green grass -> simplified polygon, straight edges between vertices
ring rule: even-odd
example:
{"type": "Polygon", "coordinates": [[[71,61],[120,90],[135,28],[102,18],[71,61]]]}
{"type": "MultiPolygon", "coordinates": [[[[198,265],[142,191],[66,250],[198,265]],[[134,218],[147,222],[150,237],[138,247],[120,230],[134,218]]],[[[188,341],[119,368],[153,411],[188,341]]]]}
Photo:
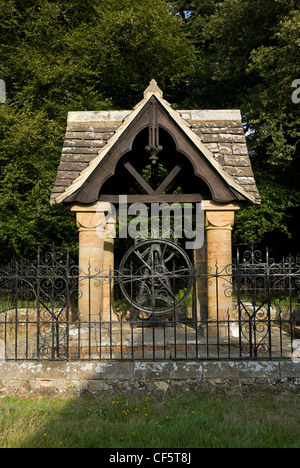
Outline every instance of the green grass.
{"type": "Polygon", "coordinates": [[[300,448],[300,395],[293,393],[257,393],[253,391],[245,391],[241,394],[221,392],[212,394],[193,392],[161,396],[139,395],[141,396],[82,397],[76,400],[57,398],[48,398],[25,400],[14,398],[7,398],[0,400],[0,448],[7,448],[82,448],[221,448],[300,448]]]}

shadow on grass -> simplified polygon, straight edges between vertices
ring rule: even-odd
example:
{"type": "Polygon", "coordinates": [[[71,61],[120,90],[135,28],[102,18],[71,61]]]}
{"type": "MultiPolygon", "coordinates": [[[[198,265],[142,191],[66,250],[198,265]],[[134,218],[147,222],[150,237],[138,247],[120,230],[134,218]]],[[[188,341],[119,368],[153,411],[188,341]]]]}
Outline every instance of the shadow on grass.
{"type": "Polygon", "coordinates": [[[233,394],[223,391],[212,394],[197,392],[187,392],[178,394],[152,395],[147,394],[133,395],[108,395],[96,396],[84,395],[76,399],[46,398],[35,400],[27,400],[9,399],[2,403],[10,406],[10,416],[14,429],[14,436],[8,434],[2,447],[14,446],[20,448],[105,448],[105,458],[115,453],[114,449],[122,449],[123,453],[139,453],[134,449],[169,449],[218,448],[278,448],[289,447],[300,448],[300,394],[273,392],[262,393],[240,390],[233,394]]]}

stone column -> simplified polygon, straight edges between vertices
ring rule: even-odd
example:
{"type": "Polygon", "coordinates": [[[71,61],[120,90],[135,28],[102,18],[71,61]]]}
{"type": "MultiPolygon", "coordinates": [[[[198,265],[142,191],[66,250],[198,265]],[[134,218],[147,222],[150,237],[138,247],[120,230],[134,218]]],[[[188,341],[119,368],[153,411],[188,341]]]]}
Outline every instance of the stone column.
{"type": "Polygon", "coordinates": [[[116,320],[116,316],[113,312],[114,296],[114,243],[116,223],[114,219],[110,218],[107,223],[106,230],[106,236],[104,240],[104,252],[103,267],[105,275],[103,286],[103,308],[102,321],[112,321],[116,320]]]}
{"type": "MultiPolygon", "coordinates": [[[[107,303],[107,289],[109,266],[113,265],[113,239],[106,239],[106,234],[103,227],[107,210],[107,204],[98,202],[92,205],[74,205],[71,210],[76,212],[77,222],[77,226],[79,230],[79,266],[80,270],[79,277],[79,292],[78,305],[81,322],[93,322],[106,321],[112,319],[107,314],[107,309],[111,307],[107,303]]],[[[108,300],[112,296],[109,294],[108,300]]]]}
{"type": "Polygon", "coordinates": [[[193,251],[193,256],[194,266],[196,274],[195,293],[194,302],[194,314],[193,318],[198,322],[197,326],[202,328],[202,323],[206,321],[207,317],[207,279],[206,275],[207,269],[206,240],[202,248],[193,251]]]}
{"type": "Polygon", "coordinates": [[[207,270],[208,274],[207,293],[208,335],[213,336],[226,337],[228,334],[228,318],[233,309],[232,296],[232,280],[231,275],[232,271],[231,267],[232,263],[232,230],[234,223],[234,212],[240,208],[235,204],[224,205],[211,202],[205,202],[204,207],[206,214],[205,228],[206,232],[207,256],[207,270]]]}

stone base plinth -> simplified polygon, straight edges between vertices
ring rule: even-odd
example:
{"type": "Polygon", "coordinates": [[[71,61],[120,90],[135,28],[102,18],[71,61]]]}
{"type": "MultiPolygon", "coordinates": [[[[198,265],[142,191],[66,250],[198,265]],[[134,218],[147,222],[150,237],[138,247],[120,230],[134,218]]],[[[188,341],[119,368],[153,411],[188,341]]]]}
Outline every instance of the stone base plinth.
{"type": "Polygon", "coordinates": [[[243,388],[256,388],[260,390],[277,390],[299,391],[300,379],[300,365],[292,362],[274,362],[264,361],[258,362],[216,361],[212,360],[204,362],[194,361],[176,361],[144,362],[138,361],[80,362],[14,362],[8,363],[0,362],[0,397],[31,398],[45,396],[53,397],[58,396],[72,398],[87,394],[95,395],[108,394],[113,398],[113,394],[142,392],[159,393],[200,390],[212,392],[218,389],[232,389],[236,387],[240,393],[243,388]]]}

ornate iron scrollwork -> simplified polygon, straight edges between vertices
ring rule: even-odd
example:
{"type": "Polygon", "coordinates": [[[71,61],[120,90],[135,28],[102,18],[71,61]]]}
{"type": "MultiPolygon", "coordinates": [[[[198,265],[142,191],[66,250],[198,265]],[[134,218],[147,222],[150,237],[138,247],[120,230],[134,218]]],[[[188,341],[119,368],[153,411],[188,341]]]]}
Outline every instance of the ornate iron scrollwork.
{"type": "Polygon", "coordinates": [[[193,269],[188,256],[178,245],[170,241],[163,239],[152,239],[139,242],[130,249],[123,258],[120,265],[120,287],[123,294],[130,304],[137,310],[153,315],[160,315],[175,310],[185,301],[191,290],[193,282],[193,269]]]}

